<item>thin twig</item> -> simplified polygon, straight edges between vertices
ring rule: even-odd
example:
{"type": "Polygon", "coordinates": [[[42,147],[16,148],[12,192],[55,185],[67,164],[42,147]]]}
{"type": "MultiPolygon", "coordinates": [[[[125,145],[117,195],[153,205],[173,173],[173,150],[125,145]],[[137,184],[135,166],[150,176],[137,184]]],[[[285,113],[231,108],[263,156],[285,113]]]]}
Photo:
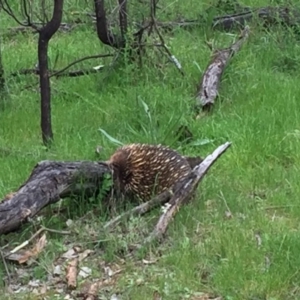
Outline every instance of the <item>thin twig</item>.
{"type": "Polygon", "coordinates": [[[9,5],[7,0],[2,0],[4,1],[0,1],[1,6],[4,11],[16,21],[19,25],[24,26],[28,26],[28,25],[23,23],[20,21],[19,20],[15,15],[12,10],[11,11],[10,5],[9,5]]]}
{"type": "Polygon", "coordinates": [[[55,76],[56,76],[61,73],[62,73],[68,69],[72,66],[80,62],[90,59],[100,58],[111,57],[115,55],[111,54],[99,54],[97,55],[87,56],[77,60],[71,63],[62,69],[56,72],[55,72],[49,76],[49,78],[55,76]]]}
{"type": "Polygon", "coordinates": [[[71,232],[69,231],[61,231],[44,227],[42,226],[36,233],[31,236],[31,238],[27,240],[7,253],[4,257],[6,257],[18,251],[26,246],[39,235],[43,232],[45,231],[65,235],[71,234],[71,232]]]}
{"type": "Polygon", "coordinates": [[[137,215],[142,215],[149,211],[160,204],[163,204],[167,202],[170,198],[172,194],[170,191],[166,191],[148,201],[140,205],[135,207],[129,211],[125,212],[111,220],[106,223],[103,228],[106,229],[114,226],[122,219],[127,219],[132,216],[137,215]]]}

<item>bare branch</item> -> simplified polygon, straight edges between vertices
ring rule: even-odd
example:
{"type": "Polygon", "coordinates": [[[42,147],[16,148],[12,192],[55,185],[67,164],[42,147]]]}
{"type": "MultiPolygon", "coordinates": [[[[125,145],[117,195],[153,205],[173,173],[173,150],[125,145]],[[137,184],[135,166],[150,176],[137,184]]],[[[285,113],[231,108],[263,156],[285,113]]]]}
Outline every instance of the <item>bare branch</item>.
{"type": "Polygon", "coordinates": [[[115,56],[112,54],[101,54],[97,55],[87,56],[77,60],[71,63],[62,69],[51,74],[49,77],[57,76],[62,73],[64,72],[72,66],[83,61],[91,59],[100,58],[110,57],[115,56]]]}
{"type": "Polygon", "coordinates": [[[124,219],[127,219],[132,216],[138,215],[142,215],[159,205],[163,204],[170,200],[172,194],[170,191],[166,191],[161,194],[146,202],[141,204],[126,212],[120,215],[109,221],[105,224],[103,228],[105,229],[114,227],[119,222],[124,219]]]}
{"type": "Polygon", "coordinates": [[[7,0],[0,0],[0,3],[3,10],[4,11],[16,21],[19,25],[24,26],[30,26],[30,24],[27,24],[20,21],[16,16],[9,5],[7,0]]]}
{"type": "MultiPolygon", "coordinates": [[[[161,34],[156,24],[155,15],[156,8],[156,4],[155,0],[151,0],[151,19],[153,28],[154,28],[158,35],[162,46],[168,55],[170,60],[174,63],[176,67],[183,76],[184,76],[184,73],[181,65],[177,59],[170,51],[167,47],[161,34]]],[[[150,30],[152,29],[151,27],[150,30]]]]}
{"type": "MultiPolygon", "coordinates": [[[[64,72],[60,70],[54,70],[52,71],[52,75],[50,71],[49,72],[49,78],[54,77],[55,75],[56,78],[63,77],[78,77],[91,74],[99,73],[100,70],[103,70],[103,67],[99,66],[101,67],[95,67],[90,69],[86,69],[76,70],[72,71],[64,72]]],[[[10,76],[27,75],[40,75],[40,71],[37,69],[22,69],[18,71],[11,73],[10,76]]],[[[30,84],[30,86],[28,88],[32,86],[30,84]]]]}
{"type": "Polygon", "coordinates": [[[247,25],[242,32],[238,40],[228,48],[218,50],[213,53],[213,57],[202,77],[200,86],[197,92],[196,99],[196,107],[202,107],[202,109],[210,110],[214,104],[215,100],[218,95],[218,91],[221,79],[223,72],[231,57],[237,53],[249,35],[250,28],[247,25]]]}

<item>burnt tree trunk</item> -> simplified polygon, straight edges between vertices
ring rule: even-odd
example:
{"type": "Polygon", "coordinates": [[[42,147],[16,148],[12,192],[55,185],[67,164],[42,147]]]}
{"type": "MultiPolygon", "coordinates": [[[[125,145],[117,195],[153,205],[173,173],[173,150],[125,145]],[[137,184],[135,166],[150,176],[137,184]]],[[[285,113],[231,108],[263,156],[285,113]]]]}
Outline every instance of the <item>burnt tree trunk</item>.
{"type": "Polygon", "coordinates": [[[44,27],[39,30],[38,51],[38,58],[39,68],[40,82],[41,104],[41,123],[42,135],[43,143],[47,146],[53,139],[52,125],[51,118],[51,98],[50,81],[48,71],[48,45],[50,40],[55,33],[59,28],[62,20],[63,6],[63,0],[54,0],[54,9],[52,19],[44,27]]]}
{"type": "MultiPolygon", "coordinates": [[[[98,38],[99,38],[101,42],[117,49],[123,49],[125,46],[125,39],[121,36],[116,36],[112,34],[108,27],[106,17],[106,13],[105,9],[104,0],[94,0],[94,5],[96,17],[96,26],[98,38]]],[[[123,29],[127,28],[126,7],[126,0],[123,0],[124,4],[120,5],[120,16],[119,14],[120,19],[121,33],[123,29]]]]}
{"type": "Polygon", "coordinates": [[[63,198],[69,197],[73,195],[81,195],[92,196],[100,189],[105,174],[109,174],[110,170],[106,164],[99,162],[83,161],[75,162],[43,161],[36,165],[31,174],[27,180],[10,199],[6,198],[0,202],[0,235],[11,232],[17,229],[24,223],[34,216],[45,207],[58,201],[63,198]]]}

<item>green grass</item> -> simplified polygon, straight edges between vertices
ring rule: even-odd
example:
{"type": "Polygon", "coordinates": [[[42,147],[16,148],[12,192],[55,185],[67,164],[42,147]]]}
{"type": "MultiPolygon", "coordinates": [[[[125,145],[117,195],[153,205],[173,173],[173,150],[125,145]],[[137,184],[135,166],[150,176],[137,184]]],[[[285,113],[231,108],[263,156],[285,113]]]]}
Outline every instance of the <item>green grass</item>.
{"type": "MultiPolygon", "coordinates": [[[[216,48],[227,47],[238,35],[200,28],[191,31],[177,30],[172,35],[164,34],[166,42],[183,67],[186,76],[181,76],[173,65],[167,64],[160,69],[152,64],[164,62],[149,49],[150,57],[142,69],[123,61],[118,63],[112,71],[75,78],[51,79],[54,146],[46,152],[41,142],[39,93],[35,84],[32,89],[23,89],[38,80],[33,76],[10,77],[10,73],[23,68],[33,68],[37,59],[37,36],[29,34],[3,38],[1,45],[9,95],[9,101],[5,110],[0,112],[0,148],[12,149],[8,155],[0,154],[0,197],[15,189],[26,179],[37,162],[44,159],[67,160],[95,160],[94,150],[97,145],[103,145],[101,159],[105,159],[117,148],[99,131],[99,127],[121,142],[163,143],[187,155],[207,155],[223,142],[231,140],[232,146],[207,174],[194,201],[179,212],[171,224],[166,239],[162,245],[150,248],[144,257],[148,259],[159,259],[155,264],[143,265],[140,259],[127,257],[131,245],[141,242],[155,224],[160,212],[156,210],[146,217],[134,219],[106,235],[100,230],[106,217],[102,211],[85,214],[101,204],[101,199],[85,203],[80,199],[67,199],[60,213],[52,213],[53,208],[45,208],[46,214],[40,223],[48,227],[66,231],[66,222],[70,217],[74,222],[74,234],[69,236],[47,233],[48,244],[31,269],[33,277],[46,280],[47,270],[51,272],[55,260],[73,243],[79,244],[85,249],[94,249],[95,253],[85,263],[93,268],[92,278],[102,278],[101,262],[113,265],[124,259],[121,276],[113,289],[100,293],[108,296],[118,291],[124,299],[153,299],[153,292],[157,290],[164,299],[185,299],[200,291],[222,296],[225,300],[254,299],[300,299],[299,217],[300,213],[299,197],[300,133],[300,96],[299,81],[300,49],[299,38],[284,28],[276,27],[267,32],[254,25],[249,39],[230,63],[223,74],[220,95],[213,113],[195,120],[193,109],[195,102],[194,95],[202,73],[210,58],[210,51],[204,41],[213,40],[216,48]],[[180,125],[187,125],[192,132],[194,144],[208,138],[212,142],[202,146],[180,143],[173,134],[180,125]],[[149,106],[151,119],[145,111],[143,102],[149,106]],[[262,241],[260,247],[256,240],[257,233],[262,241]],[[229,209],[232,217],[225,217],[229,209]]],[[[59,55],[55,68],[58,69],[83,56],[110,52],[109,48],[101,45],[92,26],[78,26],[72,33],[57,33],[50,43],[49,55],[52,63],[59,55]]],[[[189,5],[171,1],[158,18],[169,21],[179,12],[190,18],[196,17],[209,4],[188,0],[189,5]]],[[[33,225],[25,225],[22,231],[2,238],[1,244],[18,245],[38,229],[33,225]]],[[[87,61],[78,65],[74,69],[109,63],[110,58],[87,61]]],[[[1,30],[16,24],[1,11],[1,30]]],[[[247,0],[244,5],[261,6],[271,4],[263,0],[247,0]]],[[[80,1],[65,4],[75,10],[80,10],[80,1]]],[[[0,264],[0,278],[5,275],[4,267],[0,264]]],[[[15,266],[9,263],[9,269],[13,274],[15,266]]],[[[73,18],[66,13],[66,21],[73,18]]]]}

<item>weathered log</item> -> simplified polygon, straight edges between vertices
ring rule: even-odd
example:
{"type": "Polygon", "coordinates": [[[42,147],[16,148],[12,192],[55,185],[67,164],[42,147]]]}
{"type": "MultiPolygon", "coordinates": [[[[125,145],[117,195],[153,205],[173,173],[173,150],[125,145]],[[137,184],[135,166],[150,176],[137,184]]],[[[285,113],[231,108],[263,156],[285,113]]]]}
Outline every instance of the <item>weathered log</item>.
{"type": "Polygon", "coordinates": [[[214,51],[211,62],[210,62],[203,75],[201,81],[196,97],[196,108],[202,107],[203,110],[209,110],[214,104],[215,100],[218,95],[218,91],[221,79],[223,72],[231,57],[238,52],[242,45],[249,36],[249,28],[247,25],[242,32],[238,40],[234,43],[228,48],[223,49],[214,51]]]}
{"type": "Polygon", "coordinates": [[[108,166],[104,163],[100,162],[84,161],[73,162],[55,161],[43,161],[36,165],[28,179],[9,200],[5,199],[0,203],[0,235],[8,233],[17,229],[25,222],[34,216],[45,207],[71,195],[83,195],[91,196],[98,191],[104,178],[104,174],[110,173],[108,166]]]}
{"type": "Polygon", "coordinates": [[[161,239],[165,233],[171,220],[179,210],[182,204],[187,203],[200,183],[204,176],[215,162],[231,145],[231,143],[227,142],[220,146],[211,154],[206,157],[200,164],[196,166],[188,177],[181,182],[177,184],[175,188],[175,192],[170,200],[167,208],[160,218],[154,230],[147,238],[144,243],[144,245],[149,243],[155,240],[161,239]]]}
{"type": "MultiPolygon", "coordinates": [[[[4,198],[0,203],[0,235],[9,233],[19,228],[24,223],[31,219],[45,207],[55,203],[61,199],[76,195],[92,196],[99,191],[105,174],[110,174],[110,170],[106,163],[102,162],[82,161],[73,162],[55,161],[42,161],[36,165],[26,182],[19,188],[17,192],[10,194],[9,198],[4,198]]],[[[149,203],[145,203],[141,208],[135,210],[146,212],[160,203],[166,203],[170,198],[170,194],[162,194],[149,203]]],[[[192,168],[198,162],[203,160],[199,157],[186,157],[192,168]]]]}

